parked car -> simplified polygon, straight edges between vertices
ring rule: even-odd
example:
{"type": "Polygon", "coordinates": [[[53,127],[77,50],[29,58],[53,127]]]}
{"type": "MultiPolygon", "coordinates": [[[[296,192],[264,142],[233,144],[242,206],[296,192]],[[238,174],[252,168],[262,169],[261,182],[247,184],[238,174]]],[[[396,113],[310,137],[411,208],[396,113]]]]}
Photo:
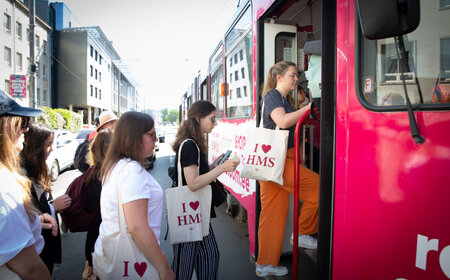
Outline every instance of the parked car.
{"type": "Polygon", "coordinates": [[[51,180],[55,181],[59,175],[61,171],[72,167],[74,162],[74,158],[75,152],[79,144],[75,136],[70,132],[66,130],[60,129],[62,130],[55,130],[54,133],[53,151],[50,154],[46,162],[51,180]]]}
{"type": "Polygon", "coordinates": [[[81,129],[78,133],[77,132],[76,139],[80,145],[83,141],[84,141],[86,137],[90,132],[94,131],[96,130],[92,128],[88,128],[86,129],[81,129]]]}
{"type": "Polygon", "coordinates": [[[158,139],[160,143],[164,143],[165,141],[165,131],[164,127],[156,127],[156,132],[158,139]]]}
{"type": "Polygon", "coordinates": [[[148,170],[153,169],[154,165],[154,163],[156,160],[156,145],[155,148],[154,148],[152,156],[148,158],[144,161],[144,166],[146,170],[148,170]]]}

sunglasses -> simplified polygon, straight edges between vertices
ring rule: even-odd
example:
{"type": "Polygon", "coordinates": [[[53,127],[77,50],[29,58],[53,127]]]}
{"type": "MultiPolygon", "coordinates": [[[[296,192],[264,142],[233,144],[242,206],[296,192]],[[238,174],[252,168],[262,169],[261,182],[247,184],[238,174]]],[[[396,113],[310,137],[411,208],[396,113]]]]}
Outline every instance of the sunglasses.
{"type": "Polygon", "coordinates": [[[22,121],[21,126],[22,131],[27,131],[29,127],[30,119],[29,117],[22,117],[22,121]]]}
{"type": "Polygon", "coordinates": [[[143,133],[149,135],[152,140],[155,141],[157,140],[157,136],[156,132],[153,132],[149,133],[143,133]]]}

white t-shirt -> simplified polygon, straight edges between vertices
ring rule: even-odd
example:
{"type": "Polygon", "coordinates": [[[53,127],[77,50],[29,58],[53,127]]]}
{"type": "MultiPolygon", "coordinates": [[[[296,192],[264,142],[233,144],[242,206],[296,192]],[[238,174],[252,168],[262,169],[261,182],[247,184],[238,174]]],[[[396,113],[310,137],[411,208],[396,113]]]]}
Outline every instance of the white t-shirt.
{"type": "Polygon", "coordinates": [[[117,196],[116,188],[118,183],[119,190],[122,200],[122,204],[141,199],[148,199],[148,224],[153,231],[159,243],[163,203],[163,192],[160,186],[154,178],[138,163],[130,159],[121,159],[112,170],[107,180],[102,187],[100,202],[102,221],[99,231],[99,236],[95,244],[95,252],[99,255],[103,256],[103,250],[101,240],[104,237],[110,235],[119,231],[118,217],[117,196]]]}
{"type": "Polygon", "coordinates": [[[0,233],[0,266],[10,261],[25,248],[34,245],[38,255],[42,251],[44,244],[44,240],[41,234],[41,225],[39,217],[35,212],[36,217],[35,221],[31,224],[23,204],[24,191],[11,173],[5,168],[1,168],[0,171],[0,233]]]}

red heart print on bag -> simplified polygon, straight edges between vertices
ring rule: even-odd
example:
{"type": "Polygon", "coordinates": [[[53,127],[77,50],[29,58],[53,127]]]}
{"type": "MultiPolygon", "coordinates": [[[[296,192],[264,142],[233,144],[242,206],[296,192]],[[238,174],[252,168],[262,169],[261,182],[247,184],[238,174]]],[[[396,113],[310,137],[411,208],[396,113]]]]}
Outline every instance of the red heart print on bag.
{"type": "Polygon", "coordinates": [[[264,152],[266,153],[270,151],[271,149],[271,145],[267,145],[263,144],[261,147],[264,152]]]}
{"type": "Polygon", "coordinates": [[[197,210],[197,209],[199,205],[199,201],[194,201],[196,202],[190,202],[189,204],[190,206],[194,211],[197,210]]]}
{"type": "Polygon", "coordinates": [[[142,278],[142,277],[144,274],[147,268],[147,263],[145,262],[140,263],[140,265],[137,261],[134,265],[134,267],[138,275],[142,278]]]}

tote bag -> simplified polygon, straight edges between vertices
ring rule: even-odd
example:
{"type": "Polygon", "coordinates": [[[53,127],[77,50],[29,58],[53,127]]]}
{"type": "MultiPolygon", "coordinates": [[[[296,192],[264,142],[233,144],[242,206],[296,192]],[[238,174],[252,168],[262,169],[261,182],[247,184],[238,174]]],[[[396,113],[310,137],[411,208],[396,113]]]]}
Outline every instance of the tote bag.
{"type": "MultiPolygon", "coordinates": [[[[103,250],[103,257],[93,252],[93,262],[94,272],[101,280],[112,279],[120,279],[124,278],[133,279],[144,279],[148,280],[159,279],[159,274],[150,261],[148,261],[136,245],[131,236],[126,229],[125,219],[117,182],[116,188],[117,198],[117,204],[119,216],[119,232],[107,236],[101,239],[103,250]]],[[[119,177],[122,170],[123,168],[119,172],[119,177]]]]}
{"type": "MultiPolygon", "coordinates": [[[[186,186],[182,186],[182,172],[180,160],[182,147],[185,142],[191,139],[186,139],[179,147],[177,167],[178,169],[178,187],[168,188],[165,192],[166,201],[168,216],[169,233],[171,242],[173,244],[189,242],[200,241],[209,234],[209,230],[211,203],[211,186],[209,185],[193,192],[186,186]]],[[[199,159],[198,161],[200,165],[200,151],[197,145],[199,159]]]]}
{"type": "MultiPolygon", "coordinates": [[[[242,177],[264,181],[271,181],[282,185],[284,168],[286,158],[287,146],[289,134],[289,130],[279,130],[278,125],[276,130],[263,128],[260,123],[260,127],[253,127],[248,130],[248,136],[246,145],[244,151],[244,165],[240,176],[242,177]]],[[[263,101],[262,110],[262,117],[264,110],[264,103],[263,101]]]]}

